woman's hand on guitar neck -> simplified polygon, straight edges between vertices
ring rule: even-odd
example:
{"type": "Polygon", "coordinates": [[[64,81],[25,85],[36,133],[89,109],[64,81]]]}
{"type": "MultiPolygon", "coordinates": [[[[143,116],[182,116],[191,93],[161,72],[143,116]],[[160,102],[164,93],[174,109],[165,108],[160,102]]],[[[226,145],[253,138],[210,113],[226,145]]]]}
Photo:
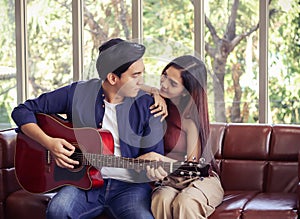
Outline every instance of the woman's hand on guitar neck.
{"type": "Polygon", "coordinates": [[[28,123],[26,124],[21,126],[21,129],[23,133],[45,147],[45,148],[51,152],[57,165],[60,167],[73,169],[74,165],[78,165],[80,163],[79,162],[71,159],[70,156],[74,153],[75,149],[75,146],[74,146],[65,140],[60,138],[53,138],[47,135],[37,124],[33,123],[28,123]]]}

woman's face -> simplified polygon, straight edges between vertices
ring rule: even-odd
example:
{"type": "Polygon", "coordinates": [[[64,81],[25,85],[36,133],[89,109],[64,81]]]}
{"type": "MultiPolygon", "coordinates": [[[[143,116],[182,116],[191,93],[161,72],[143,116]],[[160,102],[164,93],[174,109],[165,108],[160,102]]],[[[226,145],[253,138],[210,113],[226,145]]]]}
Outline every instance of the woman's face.
{"type": "Polygon", "coordinates": [[[161,87],[160,88],[160,93],[163,97],[171,99],[175,99],[176,98],[181,97],[184,91],[184,88],[181,76],[181,71],[177,69],[172,66],[170,66],[166,71],[162,73],[160,83],[161,87]]]}

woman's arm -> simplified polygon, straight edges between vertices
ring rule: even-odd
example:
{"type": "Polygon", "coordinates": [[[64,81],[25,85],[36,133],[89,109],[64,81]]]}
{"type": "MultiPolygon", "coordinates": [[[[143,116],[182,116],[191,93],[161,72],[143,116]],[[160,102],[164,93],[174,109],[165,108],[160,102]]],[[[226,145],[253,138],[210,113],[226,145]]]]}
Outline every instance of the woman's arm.
{"type": "Polygon", "coordinates": [[[201,145],[199,137],[199,131],[195,124],[193,120],[189,119],[184,119],[182,123],[182,127],[185,132],[186,132],[187,140],[187,161],[191,161],[198,162],[201,155],[201,145]]]}

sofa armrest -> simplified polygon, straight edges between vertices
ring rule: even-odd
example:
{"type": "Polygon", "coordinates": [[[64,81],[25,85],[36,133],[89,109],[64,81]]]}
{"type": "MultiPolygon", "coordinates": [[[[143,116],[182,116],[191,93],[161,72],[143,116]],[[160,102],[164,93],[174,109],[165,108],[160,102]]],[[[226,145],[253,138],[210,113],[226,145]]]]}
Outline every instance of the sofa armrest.
{"type": "Polygon", "coordinates": [[[0,194],[0,201],[4,201],[9,194],[20,189],[20,186],[17,180],[15,175],[14,162],[14,158],[16,141],[16,137],[17,135],[14,129],[8,129],[6,130],[1,130],[0,133],[0,189],[1,187],[0,194]]]}
{"type": "Polygon", "coordinates": [[[17,134],[14,129],[8,129],[4,130],[0,130],[0,167],[1,169],[6,168],[10,168],[14,167],[14,158],[15,152],[16,138],[17,134]]]}

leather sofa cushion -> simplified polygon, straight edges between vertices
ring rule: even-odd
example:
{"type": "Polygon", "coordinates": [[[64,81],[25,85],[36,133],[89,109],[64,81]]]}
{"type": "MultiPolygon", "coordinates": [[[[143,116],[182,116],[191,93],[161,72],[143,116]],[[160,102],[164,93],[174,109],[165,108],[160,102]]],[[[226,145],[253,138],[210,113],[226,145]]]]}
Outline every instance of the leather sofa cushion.
{"type": "Polygon", "coordinates": [[[212,123],[214,124],[210,124],[210,134],[208,142],[208,145],[211,146],[213,155],[215,155],[215,159],[216,157],[217,159],[221,157],[221,151],[222,143],[224,135],[225,127],[226,127],[226,123],[212,123]]]}
{"type": "Polygon", "coordinates": [[[229,124],[226,128],[225,133],[223,149],[222,154],[222,159],[234,159],[257,160],[265,160],[268,156],[269,150],[268,146],[269,144],[272,127],[269,125],[258,125],[260,124],[255,125],[237,124],[229,124]]]}
{"type": "Polygon", "coordinates": [[[249,200],[250,200],[258,194],[258,191],[247,191],[249,192],[241,191],[226,191],[224,195],[224,198],[222,204],[217,207],[215,211],[209,218],[210,219],[240,219],[241,213],[242,215],[243,208],[249,200]]]}
{"type": "Polygon", "coordinates": [[[27,192],[23,190],[20,190],[15,192],[8,197],[6,201],[6,214],[7,218],[16,218],[20,219],[37,218],[46,218],[46,207],[50,199],[54,194],[55,193],[45,194],[39,194],[41,195],[36,194],[34,195],[27,192]]]}
{"type": "Polygon", "coordinates": [[[221,173],[220,177],[221,177],[222,184],[225,190],[237,190],[254,191],[252,190],[259,191],[263,191],[264,175],[264,171],[267,165],[266,161],[260,161],[228,160],[223,160],[221,163],[221,173]]]}
{"type": "Polygon", "coordinates": [[[260,193],[251,200],[245,205],[243,215],[243,219],[249,219],[247,218],[256,219],[262,219],[260,218],[269,219],[295,219],[298,217],[297,212],[297,194],[293,193],[260,193]]]}
{"type": "Polygon", "coordinates": [[[299,152],[300,152],[300,143],[299,139],[300,133],[300,128],[299,126],[287,125],[274,125],[273,128],[272,132],[272,136],[270,146],[270,159],[273,160],[297,161],[299,152]]]}
{"type": "Polygon", "coordinates": [[[288,162],[271,161],[268,165],[268,173],[267,178],[265,183],[266,187],[266,192],[284,192],[288,193],[291,192],[296,193],[297,189],[298,179],[298,162],[288,162]]]}

